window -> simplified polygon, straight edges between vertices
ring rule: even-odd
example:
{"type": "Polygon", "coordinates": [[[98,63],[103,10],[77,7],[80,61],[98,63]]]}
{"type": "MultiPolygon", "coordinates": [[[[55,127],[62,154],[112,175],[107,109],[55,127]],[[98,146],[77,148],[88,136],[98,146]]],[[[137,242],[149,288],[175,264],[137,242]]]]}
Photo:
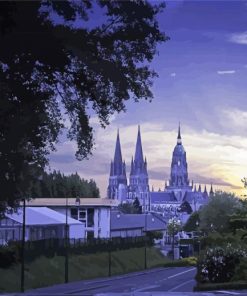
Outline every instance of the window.
{"type": "Polygon", "coordinates": [[[76,208],[71,208],[70,212],[71,210],[71,217],[77,220],[78,220],[78,209],[76,208]]]}
{"type": "Polygon", "coordinates": [[[87,221],[88,219],[87,224],[88,227],[93,227],[94,225],[94,210],[93,208],[89,208],[88,211],[88,217],[87,221]]]}

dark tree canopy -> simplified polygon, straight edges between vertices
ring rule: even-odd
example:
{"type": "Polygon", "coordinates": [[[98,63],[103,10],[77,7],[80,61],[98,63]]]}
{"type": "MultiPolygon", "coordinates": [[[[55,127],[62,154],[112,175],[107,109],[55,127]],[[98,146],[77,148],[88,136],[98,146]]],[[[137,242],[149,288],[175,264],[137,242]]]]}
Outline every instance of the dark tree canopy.
{"type": "Polygon", "coordinates": [[[76,159],[81,160],[90,155],[93,145],[93,130],[89,123],[90,114],[97,114],[103,128],[109,123],[109,116],[115,112],[125,111],[125,102],[131,98],[137,101],[141,99],[153,99],[150,87],[156,74],[149,66],[156,52],[157,44],[169,39],[160,31],[156,16],[164,8],[164,4],[155,5],[146,1],[124,1],[82,0],[80,1],[0,1],[0,144],[0,168],[1,199],[3,208],[8,204],[13,206],[21,198],[25,197],[32,179],[36,179],[48,161],[47,156],[58,140],[59,133],[63,130],[65,118],[70,120],[70,127],[66,129],[68,138],[77,142],[76,159]]]}
{"type": "Polygon", "coordinates": [[[125,214],[141,214],[142,212],[142,206],[141,208],[140,203],[138,199],[139,198],[135,198],[134,202],[132,203],[123,203],[119,204],[118,209],[120,211],[125,214]]]}
{"type": "Polygon", "coordinates": [[[64,197],[73,198],[78,198],[76,197],[85,198],[99,198],[99,190],[94,180],[86,180],[81,178],[77,173],[69,175],[65,175],[58,171],[53,171],[52,173],[48,173],[44,172],[41,178],[32,184],[28,196],[31,198],[66,198],[64,197]]]}

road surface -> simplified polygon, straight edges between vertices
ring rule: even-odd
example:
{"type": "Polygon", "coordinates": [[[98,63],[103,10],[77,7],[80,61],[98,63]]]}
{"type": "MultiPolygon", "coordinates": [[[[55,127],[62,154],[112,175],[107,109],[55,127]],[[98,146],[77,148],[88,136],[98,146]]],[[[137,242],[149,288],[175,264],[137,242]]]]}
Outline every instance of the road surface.
{"type": "MultiPolygon", "coordinates": [[[[100,296],[143,296],[168,296],[172,295],[181,296],[194,295],[192,296],[217,295],[247,295],[247,291],[246,293],[235,291],[228,293],[220,291],[214,293],[210,292],[192,293],[195,283],[194,276],[195,278],[196,268],[192,267],[174,267],[172,268],[158,268],[141,272],[137,272],[119,276],[115,276],[111,278],[104,278],[84,281],[74,282],[67,284],[62,284],[44,288],[37,289],[25,292],[24,295],[29,296],[34,295],[34,296],[43,295],[56,295],[87,296],[91,295],[100,296]]],[[[17,295],[22,295],[24,294],[14,294],[17,295]]]]}

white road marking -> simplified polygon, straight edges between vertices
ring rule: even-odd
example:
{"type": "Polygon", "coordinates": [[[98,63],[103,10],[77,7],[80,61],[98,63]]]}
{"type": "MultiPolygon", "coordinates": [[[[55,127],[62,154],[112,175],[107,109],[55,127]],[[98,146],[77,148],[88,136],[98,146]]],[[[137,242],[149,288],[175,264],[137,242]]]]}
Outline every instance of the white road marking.
{"type": "Polygon", "coordinates": [[[161,286],[159,285],[148,285],[150,286],[145,286],[145,287],[134,290],[131,292],[139,292],[144,291],[150,289],[157,288],[161,286]]]}
{"type": "Polygon", "coordinates": [[[176,277],[188,272],[195,270],[196,269],[194,266],[194,268],[181,272],[174,275],[172,275],[166,278],[168,279],[176,277]]]}
{"type": "MultiPolygon", "coordinates": [[[[171,278],[173,278],[181,275],[188,272],[195,270],[197,268],[191,268],[191,269],[178,273],[163,279],[155,282],[157,283],[163,281],[165,281],[171,278]]],[[[149,285],[151,286],[146,286],[142,288],[131,291],[133,292],[139,292],[154,288],[157,288],[161,286],[159,285],[149,285]]],[[[173,291],[173,289],[175,290],[181,286],[182,286],[188,283],[189,282],[194,281],[194,279],[190,280],[189,281],[182,284],[173,288],[170,290],[168,291],[173,291]]]]}
{"type": "Polygon", "coordinates": [[[221,293],[232,295],[240,295],[241,293],[231,291],[227,291],[221,290],[216,292],[221,293]]]}
{"type": "Polygon", "coordinates": [[[187,281],[173,288],[168,290],[168,292],[172,292],[185,285],[191,282],[194,282],[193,278],[192,280],[187,281]]]}

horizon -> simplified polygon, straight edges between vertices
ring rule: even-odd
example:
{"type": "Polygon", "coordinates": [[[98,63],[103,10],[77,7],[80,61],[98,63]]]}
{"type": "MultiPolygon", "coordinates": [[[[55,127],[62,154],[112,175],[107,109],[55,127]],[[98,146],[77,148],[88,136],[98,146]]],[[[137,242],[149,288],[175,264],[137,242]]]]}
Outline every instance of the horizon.
{"type": "Polygon", "coordinates": [[[247,12],[247,1],[166,1],[167,6],[158,19],[161,28],[171,39],[158,47],[159,53],[155,57],[152,63],[152,68],[158,73],[159,77],[154,79],[154,84],[152,88],[154,98],[152,102],[142,101],[136,103],[130,100],[126,104],[127,113],[113,114],[110,120],[110,125],[103,130],[94,114],[90,120],[95,132],[95,148],[92,155],[89,159],[80,162],[75,160],[75,144],[61,136],[61,143],[57,145],[57,152],[50,154],[50,168],[59,170],[66,174],[76,172],[85,179],[94,179],[100,189],[101,197],[105,197],[110,169],[110,162],[113,157],[117,131],[119,127],[123,158],[127,165],[127,176],[131,157],[134,153],[137,134],[137,125],[141,125],[143,151],[147,158],[150,188],[154,185],[155,190],[162,189],[170,173],[170,167],[172,154],[176,141],[178,122],[181,121],[182,140],[187,156],[189,179],[193,179],[195,184],[201,185],[213,183],[213,188],[236,193],[241,196],[246,193],[241,179],[246,176],[245,165],[247,161],[247,142],[245,138],[246,130],[247,111],[244,104],[247,90],[246,80],[247,74],[247,61],[246,56],[247,36],[245,16],[247,12]]]}

